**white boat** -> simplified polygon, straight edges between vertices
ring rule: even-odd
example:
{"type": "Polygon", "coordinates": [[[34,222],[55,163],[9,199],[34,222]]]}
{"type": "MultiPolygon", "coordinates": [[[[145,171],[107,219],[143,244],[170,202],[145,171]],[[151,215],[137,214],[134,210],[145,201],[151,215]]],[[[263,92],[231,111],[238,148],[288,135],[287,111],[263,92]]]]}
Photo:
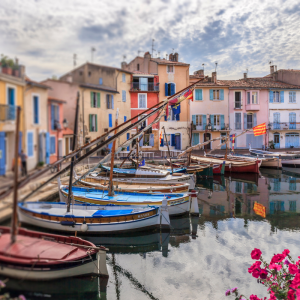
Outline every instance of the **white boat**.
{"type": "MultiPolygon", "coordinates": [[[[190,211],[190,198],[187,193],[171,194],[165,194],[161,193],[149,194],[126,192],[115,192],[113,196],[108,196],[108,191],[91,188],[82,187],[76,186],[72,186],[72,195],[76,201],[97,205],[101,205],[105,206],[109,205],[113,205],[117,207],[125,207],[122,209],[126,209],[126,207],[135,207],[135,206],[147,208],[155,206],[159,207],[163,205],[164,201],[166,201],[167,209],[170,216],[176,216],[186,214],[190,211]]],[[[60,186],[60,197],[62,202],[65,202],[68,195],[69,190],[68,186],[60,186]]]]}
{"type": "MultiPolygon", "coordinates": [[[[280,158],[274,157],[259,157],[259,159],[261,162],[260,167],[265,168],[270,168],[281,169],[282,167],[282,162],[280,158]]],[[[234,158],[235,157],[240,158],[244,158],[250,160],[256,160],[257,158],[258,157],[243,155],[239,154],[235,154],[233,155],[229,155],[230,158],[234,158]]]]}
{"type": "Polygon", "coordinates": [[[89,235],[94,234],[111,234],[134,231],[134,232],[157,228],[170,229],[170,223],[166,200],[164,199],[162,207],[149,207],[104,205],[78,204],[72,204],[69,214],[66,209],[67,207],[66,203],[40,202],[31,202],[19,203],[18,212],[20,222],[51,230],[63,232],[77,232],[84,233],[89,235]]]}

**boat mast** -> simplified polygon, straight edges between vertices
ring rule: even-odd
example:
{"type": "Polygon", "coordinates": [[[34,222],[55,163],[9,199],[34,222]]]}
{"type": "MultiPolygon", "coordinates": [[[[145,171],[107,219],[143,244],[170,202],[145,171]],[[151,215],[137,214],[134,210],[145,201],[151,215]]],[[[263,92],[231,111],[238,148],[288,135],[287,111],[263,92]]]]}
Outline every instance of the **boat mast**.
{"type": "Polygon", "coordinates": [[[173,176],[173,167],[171,158],[169,146],[165,130],[165,129],[164,125],[162,128],[164,131],[164,135],[166,140],[168,151],[169,158],[171,166],[172,174],[173,176]]]}
{"type": "MultiPolygon", "coordinates": [[[[75,151],[77,137],[78,125],[78,120],[79,102],[79,97],[80,99],[79,92],[77,94],[77,100],[75,118],[74,131],[73,135],[72,152],[75,151]]],[[[70,212],[70,208],[72,192],[72,186],[73,172],[75,156],[73,156],[71,160],[70,174],[69,181],[69,191],[67,201],[67,212],[70,212]]]]}
{"type": "Polygon", "coordinates": [[[18,219],[17,214],[17,205],[18,199],[17,201],[18,193],[18,174],[19,166],[18,161],[19,155],[18,151],[19,145],[19,137],[20,117],[20,112],[21,108],[18,106],[16,110],[17,110],[16,122],[15,147],[14,170],[14,184],[13,205],[13,211],[11,225],[11,243],[13,243],[16,241],[17,229],[17,223],[18,219]]]}
{"type": "MultiPolygon", "coordinates": [[[[114,139],[111,153],[111,157],[110,174],[109,187],[109,191],[108,195],[111,196],[113,195],[113,175],[114,159],[115,151],[116,139],[115,141],[114,139]]],[[[115,128],[114,135],[116,135],[118,130],[117,131],[118,122],[119,108],[117,108],[115,123],[115,128]]]]}

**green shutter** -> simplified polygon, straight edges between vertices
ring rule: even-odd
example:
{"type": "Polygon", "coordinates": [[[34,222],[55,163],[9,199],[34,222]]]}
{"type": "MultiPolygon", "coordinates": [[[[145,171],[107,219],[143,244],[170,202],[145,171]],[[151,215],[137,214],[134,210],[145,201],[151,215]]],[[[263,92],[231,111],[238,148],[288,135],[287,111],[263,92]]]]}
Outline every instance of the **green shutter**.
{"type": "Polygon", "coordinates": [[[95,129],[96,133],[98,130],[97,117],[97,115],[95,115],[95,129]]]}
{"type": "Polygon", "coordinates": [[[91,92],[91,107],[93,107],[93,92],[91,92]]]}
{"type": "Polygon", "coordinates": [[[92,116],[90,113],[89,118],[89,130],[91,133],[92,129],[92,116]]]}
{"type": "Polygon", "coordinates": [[[97,93],[97,106],[99,109],[101,104],[100,103],[100,93],[97,93]]]}

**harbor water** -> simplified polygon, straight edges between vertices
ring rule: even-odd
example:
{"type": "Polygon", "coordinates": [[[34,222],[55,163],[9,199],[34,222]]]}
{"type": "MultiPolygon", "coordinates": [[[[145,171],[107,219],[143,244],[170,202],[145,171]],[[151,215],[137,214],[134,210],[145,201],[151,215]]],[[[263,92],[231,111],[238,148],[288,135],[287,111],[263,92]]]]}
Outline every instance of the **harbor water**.
{"type": "Polygon", "coordinates": [[[213,180],[203,180],[196,183],[199,190],[198,198],[200,217],[191,217],[187,216],[171,219],[171,233],[152,232],[110,237],[83,237],[98,245],[103,245],[109,248],[107,259],[109,279],[92,277],[63,279],[53,282],[32,282],[9,279],[6,287],[1,293],[9,291],[12,297],[22,294],[28,299],[110,299],[126,300],[161,299],[165,300],[184,299],[224,299],[226,289],[237,287],[245,295],[256,294],[260,297],[267,296],[266,289],[258,284],[248,272],[248,268],[253,262],[249,253],[255,248],[260,248],[265,259],[270,260],[273,254],[289,248],[293,257],[299,257],[300,203],[300,175],[288,170],[272,170],[260,169],[262,174],[239,174],[228,176],[215,176],[213,180]],[[266,206],[266,219],[254,214],[253,207],[255,201],[266,206]]]}

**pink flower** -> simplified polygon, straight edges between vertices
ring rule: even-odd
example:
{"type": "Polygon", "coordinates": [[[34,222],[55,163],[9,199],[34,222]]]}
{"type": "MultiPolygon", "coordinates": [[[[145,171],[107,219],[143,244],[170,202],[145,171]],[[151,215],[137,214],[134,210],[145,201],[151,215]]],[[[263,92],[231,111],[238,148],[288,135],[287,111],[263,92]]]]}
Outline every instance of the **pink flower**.
{"type": "Polygon", "coordinates": [[[229,291],[228,289],[225,293],[225,296],[229,296],[231,292],[230,288],[229,291]]]}
{"type": "Polygon", "coordinates": [[[250,300],[262,300],[259,298],[255,295],[251,295],[250,298],[250,300]]]}
{"type": "Polygon", "coordinates": [[[274,270],[278,271],[283,267],[280,265],[278,265],[274,263],[271,263],[269,266],[270,269],[274,269],[274,270]]]}
{"type": "Polygon", "coordinates": [[[294,278],[291,284],[290,285],[291,288],[298,289],[298,287],[300,284],[300,273],[297,273],[294,278]]]}
{"type": "Polygon", "coordinates": [[[255,248],[251,253],[251,257],[252,259],[256,259],[256,260],[260,258],[262,253],[260,249],[255,248]]]}
{"type": "Polygon", "coordinates": [[[293,264],[289,264],[289,270],[290,274],[297,274],[298,272],[298,267],[297,266],[293,264]]]}
{"type": "Polygon", "coordinates": [[[296,300],[294,295],[295,293],[291,288],[288,292],[287,296],[289,297],[286,299],[291,300],[296,300]]]}
{"type": "Polygon", "coordinates": [[[285,249],[282,253],[282,255],[286,256],[285,257],[291,252],[287,249],[285,249]]]}
{"type": "Polygon", "coordinates": [[[291,263],[286,259],[284,262],[285,265],[289,265],[291,263]]]}
{"type": "Polygon", "coordinates": [[[232,289],[231,290],[232,294],[233,293],[237,292],[238,288],[236,287],[232,289]]]}
{"type": "Polygon", "coordinates": [[[260,278],[262,279],[266,279],[268,274],[268,271],[265,269],[261,269],[260,274],[260,278]]]}
{"type": "Polygon", "coordinates": [[[271,261],[271,264],[274,263],[282,262],[285,257],[283,254],[278,254],[274,255],[271,261]]]}
{"type": "Polygon", "coordinates": [[[296,295],[297,299],[300,299],[300,289],[297,289],[296,291],[296,295]]]}
{"type": "Polygon", "coordinates": [[[256,269],[260,269],[261,261],[256,261],[249,269],[248,267],[248,272],[251,273],[256,269]]]}

